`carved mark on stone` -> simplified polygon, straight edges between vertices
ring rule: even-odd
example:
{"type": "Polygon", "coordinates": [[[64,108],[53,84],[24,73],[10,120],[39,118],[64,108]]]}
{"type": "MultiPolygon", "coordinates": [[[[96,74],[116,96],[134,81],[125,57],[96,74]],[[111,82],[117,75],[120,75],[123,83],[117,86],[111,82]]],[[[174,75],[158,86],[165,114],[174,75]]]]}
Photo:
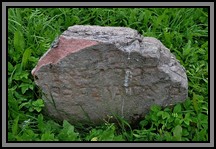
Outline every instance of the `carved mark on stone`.
{"type": "Polygon", "coordinates": [[[71,95],[72,93],[72,89],[68,87],[64,86],[63,85],[62,91],[62,95],[71,95]]]}
{"type": "Polygon", "coordinates": [[[56,86],[52,86],[51,88],[51,92],[55,93],[55,94],[59,95],[60,91],[60,88],[56,86]]]}

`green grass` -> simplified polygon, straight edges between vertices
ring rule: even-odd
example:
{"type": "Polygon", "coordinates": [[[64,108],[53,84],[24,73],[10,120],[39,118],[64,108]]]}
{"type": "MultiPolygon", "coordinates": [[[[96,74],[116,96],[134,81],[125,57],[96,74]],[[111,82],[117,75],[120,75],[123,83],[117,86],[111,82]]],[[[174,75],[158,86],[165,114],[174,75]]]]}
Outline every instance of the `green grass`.
{"type": "Polygon", "coordinates": [[[105,141],[208,141],[208,78],[208,9],[204,8],[70,8],[9,8],[8,13],[8,140],[11,141],[105,141]],[[66,121],[62,122],[56,122],[42,114],[44,104],[41,98],[41,93],[34,83],[32,75],[30,73],[37,63],[39,59],[46,51],[56,36],[60,34],[70,26],[77,25],[88,25],[115,26],[130,27],[139,31],[142,35],[154,37],[158,38],[176,57],[186,69],[189,83],[189,97],[184,103],[178,104],[164,109],[156,105],[151,107],[150,113],[143,118],[135,127],[129,124],[123,119],[119,119],[119,123],[115,124],[108,121],[98,126],[72,125],[66,121]]]}

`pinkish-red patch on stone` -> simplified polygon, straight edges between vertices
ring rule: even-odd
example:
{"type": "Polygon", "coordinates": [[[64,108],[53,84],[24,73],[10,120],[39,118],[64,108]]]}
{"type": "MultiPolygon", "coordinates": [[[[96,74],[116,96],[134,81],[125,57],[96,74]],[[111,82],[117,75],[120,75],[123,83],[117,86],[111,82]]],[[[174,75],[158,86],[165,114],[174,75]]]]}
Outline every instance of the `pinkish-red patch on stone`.
{"type": "Polygon", "coordinates": [[[59,37],[59,42],[57,47],[53,48],[48,51],[44,55],[39,61],[37,65],[32,71],[32,75],[34,76],[35,72],[39,70],[41,66],[51,63],[57,63],[58,61],[71,53],[74,53],[80,51],[80,50],[91,46],[96,45],[99,43],[97,42],[92,40],[80,39],[68,39],[62,36],[59,37]]]}

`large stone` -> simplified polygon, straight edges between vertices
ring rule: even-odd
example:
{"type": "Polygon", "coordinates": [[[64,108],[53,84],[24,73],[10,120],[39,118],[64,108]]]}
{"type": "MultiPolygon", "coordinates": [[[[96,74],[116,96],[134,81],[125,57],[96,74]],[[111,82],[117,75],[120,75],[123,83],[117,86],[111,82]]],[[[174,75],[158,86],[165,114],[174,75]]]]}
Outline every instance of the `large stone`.
{"type": "Polygon", "coordinates": [[[188,82],[185,70],[176,59],[174,55],[157,39],[150,37],[144,37],[135,30],[129,28],[119,27],[111,27],[89,26],[76,25],[69,28],[54,42],[50,48],[39,61],[37,65],[32,71],[36,83],[42,90],[44,94],[43,97],[45,101],[45,110],[47,114],[59,120],[66,119],[73,123],[78,122],[84,122],[89,120],[96,123],[103,122],[103,120],[110,116],[117,116],[122,117],[131,122],[137,116],[141,117],[147,113],[151,105],[157,104],[163,107],[185,101],[188,95],[188,82]]]}

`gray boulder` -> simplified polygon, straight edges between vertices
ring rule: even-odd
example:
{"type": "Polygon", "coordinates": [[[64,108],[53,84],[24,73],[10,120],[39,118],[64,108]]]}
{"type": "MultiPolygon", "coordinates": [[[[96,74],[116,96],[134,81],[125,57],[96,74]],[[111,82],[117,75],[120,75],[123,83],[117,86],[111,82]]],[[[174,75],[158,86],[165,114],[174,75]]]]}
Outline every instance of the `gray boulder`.
{"type": "Polygon", "coordinates": [[[59,36],[53,43],[50,48],[40,59],[37,65],[32,71],[36,83],[42,90],[45,103],[45,112],[56,119],[61,120],[66,119],[72,123],[81,122],[90,122],[99,123],[111,116],[118,116],[124,118],[130,122],[137,116],[142,117],[148,112],[151,105],[156,104],[164,107],[184,101],[188,95],[188,82],[185,70],[180,64],[173,54],[157,39],[150,37],[144,37],[135,30],[123,27],[112,27],[90,26],[75,25],[70,27],[59,36]]]}

